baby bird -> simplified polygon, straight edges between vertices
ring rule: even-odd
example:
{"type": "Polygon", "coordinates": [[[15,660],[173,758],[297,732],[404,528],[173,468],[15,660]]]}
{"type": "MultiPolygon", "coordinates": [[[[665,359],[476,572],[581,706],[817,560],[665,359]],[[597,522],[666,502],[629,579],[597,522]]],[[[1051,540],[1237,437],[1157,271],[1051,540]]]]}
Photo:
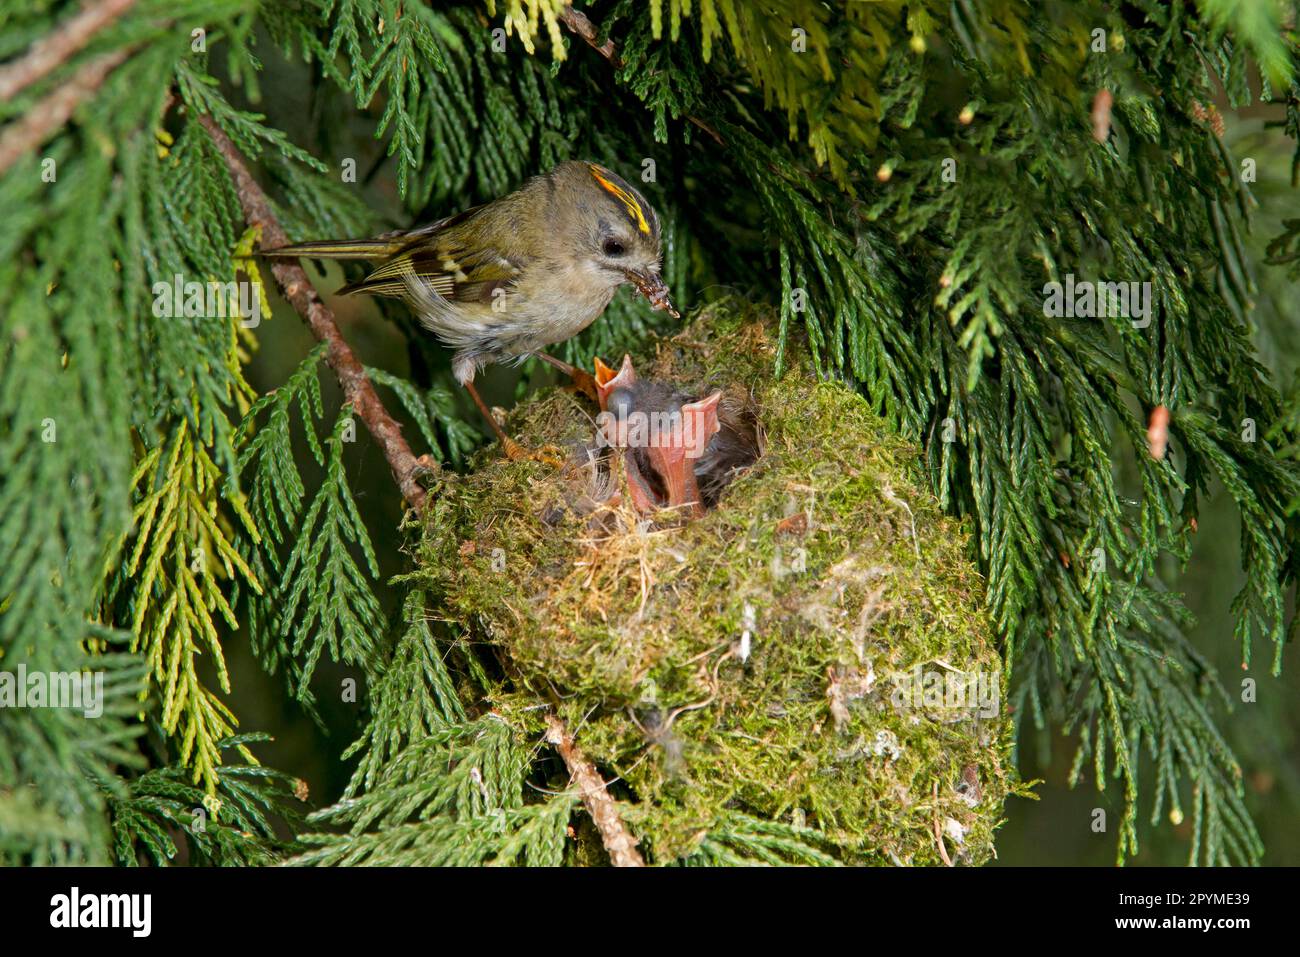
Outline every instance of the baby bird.
{"type": "Polygon", "coordinates": [[[644,514],[662,508],[685,507],[692,518],[700,516],[706,507],[712,507],[737,471],[754,463],[761,451],[756,419],[750,406],[718,389],[699,400],[666,384],[638,378],[629,355],[625,357],[617,374],[597,358],[595,382],[602,413],[599,421],[603,443],[623,450],[630,496],[636,509],[644,514]]]}
{"type": "Polygon", "coordinates": [[[540,351],[579,333],[601,315],[620,286],[631,282],[655,308],[679,318],[661,274],[661,229],[658,216],[638,191],[610,170],[588,161],[569,161],[527,181],[520,189],[496,200],[412,230],[391,232],[371,239],[307,242],[265,251],[267,256],[370,260],[379,264],[365,279],[342,288],[339,293],[359,293],[403,299],[441,343],[455,350],[452,368],[512,459],[529,455],[503,432],[474,387],[475,376],[485,365],[537,356],[573,378],[583,392],[596,393],[590,375],[540,351]]]}

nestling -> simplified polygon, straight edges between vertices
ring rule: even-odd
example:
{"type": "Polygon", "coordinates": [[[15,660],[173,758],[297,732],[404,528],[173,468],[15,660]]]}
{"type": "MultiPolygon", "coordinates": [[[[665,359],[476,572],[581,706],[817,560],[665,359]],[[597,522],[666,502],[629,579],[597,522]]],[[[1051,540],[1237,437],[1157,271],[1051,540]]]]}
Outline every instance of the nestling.
{"type": "Polygon", "coordinates": [[[739,471],[753,464],[760,454],[762,442],[752,405],[731,393],[719,389],[700,399],[667,384],[637,377],[630,356],[625,356],[617,374],[597,358],[595,380],[602,414],[603,441],[622,450],[632,504],[641,514],[652,513],[662,508],[684,507],[692,518],[700,516],[706,508],[715,505],[723,490],[739,471]]]}
{"type": "Polygon", "coordinates": [[[464,385],[512,458],[527,454],[498,425],[473,385],[477,372],[488,364],[536,356],[565,372],[587,393],[596,395],[590,375],[540,351],[580,333],[601,315],[621,285],[631,283],[658,309],[678,317],[661,274],[661,231],[658,216],[638,191],[608,169],[590,162],[569,161],[527,181],[519,190],[493,201],[416,229],[387,233],[372,239],[300,243],[267,251],[268,256],[371,260],[380,263],[366,278],[339,291],[402,298],[443,344],[454,349],[453,374],[464,385]]]}

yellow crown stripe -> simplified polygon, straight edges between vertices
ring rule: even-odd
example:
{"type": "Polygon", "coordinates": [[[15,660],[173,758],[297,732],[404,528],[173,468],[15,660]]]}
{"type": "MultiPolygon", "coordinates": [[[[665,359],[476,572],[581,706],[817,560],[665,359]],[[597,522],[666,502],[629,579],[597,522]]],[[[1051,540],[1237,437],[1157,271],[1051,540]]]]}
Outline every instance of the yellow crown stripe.
{"type": "Polygon", "coordinates": [[[622,202],[630,214],[636,221],[639,231],[644,234],[650,235],[650,228],[640,204],[634,196],[604,176],[597,166],[592,165],[590,168],[593,176],[603,188],[622,202]]]}

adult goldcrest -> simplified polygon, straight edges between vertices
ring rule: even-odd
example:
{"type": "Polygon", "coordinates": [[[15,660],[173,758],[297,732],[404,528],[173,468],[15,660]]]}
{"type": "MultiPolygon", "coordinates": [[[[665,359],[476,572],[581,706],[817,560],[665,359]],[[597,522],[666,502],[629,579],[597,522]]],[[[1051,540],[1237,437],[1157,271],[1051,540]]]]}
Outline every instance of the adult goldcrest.
{"type": "Polygon", "coordinates": [[[416,229],[386,233],[373,239],[308,242],[265,251],[266,256],[371,260],[379,264],[365,279],[341,288],[340,293],[364,293],[403,299],[441,343],[455,350],[452,368],[513,458],[526,453],[501,430],[472,383],[478,371],[488,364],[537,356],[572,376],[582,389],[594,395],[590,375],[540,351],[579,333],[601,315],[620,286],[631,282],[654,306],[678,317],[661,274],[661,234],[658,216],[638,191],[610,170],[588,161],[569,161],[531,179],[511,194],[416,229]]]}

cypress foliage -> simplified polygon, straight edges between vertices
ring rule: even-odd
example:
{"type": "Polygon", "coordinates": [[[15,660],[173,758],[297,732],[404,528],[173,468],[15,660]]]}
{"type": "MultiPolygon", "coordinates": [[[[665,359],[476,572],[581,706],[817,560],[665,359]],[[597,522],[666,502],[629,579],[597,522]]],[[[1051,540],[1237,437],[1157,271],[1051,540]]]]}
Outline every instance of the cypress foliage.
{"type": "MultiPolygon", "coordinates": [[[[1244,578],[1232,609],[1242,665],[1280,674],[1300,559],[1300,396],[1260,344],[1259,291],[1300,279],[1300,220],[1290,216],[1300,162],[1263,164],[1233,150],[1218,109],[1263,104],[1291,140],[1300,139],[1296,4],[1269,0],[851,3],[792,0],[603,0],[579,14],[561,0],[416,3],[393,0],[185,0],[31,4],[0,1],[0,633],[0,671],[105,672],[105,711],[96,721],[58,708],[0,709],[0,861],[109,863],[544,863],[604,861],[575,793],[534,788],[559,766],[549,744],[475,707],[485,661],[446,623],[428,622],[418,584],[381,581],[373,524],[357,500],[395,493],[387,475],[357,476],[350,437],[363,429],[352,406],[326,403],[327,346],[304,353],[295,371],[263,396],[246,379],[260,333],[223,291],[218,318],[169,309],[174,281],[273,284],[226,160],[203,118],[235,144],[291,239],[365,235],[487,201],[567,157],[599,160],[641,185],[664,219],[665,274],[679,303],[700,304],[731,288],[780,308],[782,343],[804,338],[822,375],[845,380],[922,452],[942,507],[971,521],[1023,745],[1058,728],[1075,736],[1073,775],[1123,795],[1117,859],[1137,854],[1142,828],[1190,819],[1192,863],[1255,863],[1265,851],[1244,801],[1241,764],[1222,731],[1230,699],[1209,661],[1190,643],[1180,584],[1205,499],[1218,488],[1239,514],[1241,541],[1212,545],[1244,578]],[[359,667],[370,695],[354,744],[337,757],[358,762],[345,794],[305,823],[296,779],[258,764],[258,742],[230,706],[229,648],[245,640],[307,714],[315,713],[322,659],[359,667]],[[1045,309],[1046,284],[1069,278],[1151,283],[1150,315],[1077,315],[1045,309]],[[1168,455],[1151,455],[1149,423],[1168,411],[1168,455]],[[1252,222],[1281,223],[1260,257],[1252,222]],[[41,62],[28,49],[53,37],[55,55],[41,62]]],[[[411,369],[367,369],[414,448],[450,468],[464,468],[482,427],[455,398],[445,356],[399,307],[384,313],[410,339],[411,369]]],[[[806,828],[734,814],[708,833],[689,863],[832,862],[806,828]]],[[[622,354],[665,321],[622,292],[603,319],[560,351],[571,362],[622,354]]],[[[1295,324],[1293,298],[1270,318],[1295,324]]]]}

